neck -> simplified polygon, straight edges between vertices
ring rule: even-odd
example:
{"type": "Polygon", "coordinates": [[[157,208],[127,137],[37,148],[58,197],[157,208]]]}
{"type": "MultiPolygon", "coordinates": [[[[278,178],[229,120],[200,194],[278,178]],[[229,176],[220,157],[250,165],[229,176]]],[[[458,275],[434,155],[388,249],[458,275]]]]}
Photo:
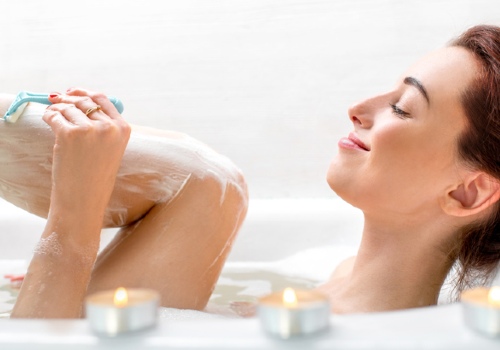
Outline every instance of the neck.
{"type": "Polygon", "coordinates": [[[363,232],[363,238],[351,272],[345,277],[340,287],[336,288],[332,285],[332,295],[335,300],[334,311],[344,313],[350,312],[381,311],[435,305],[437,301],[441,287],[453,263],[448,256],[444,237],[452,237],[452,230],[445,232],[444,225],[438,223],[433,226],[428,224],[422,226],[422,222],[431,223],[440,220],[410,220],[403,218],[399,221],[392,218],[383,219],[371,217],[365,213],[365,224],[363,232]]]}

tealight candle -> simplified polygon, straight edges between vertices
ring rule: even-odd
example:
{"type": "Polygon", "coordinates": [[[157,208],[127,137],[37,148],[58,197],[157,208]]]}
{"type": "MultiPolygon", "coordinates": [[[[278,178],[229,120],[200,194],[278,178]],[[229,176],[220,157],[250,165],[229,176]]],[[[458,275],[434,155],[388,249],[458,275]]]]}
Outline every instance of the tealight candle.
{"type": "Polygon", "coordinates": [[[96,293],[87,297],[86,302],[86,316],[93,331],[100,334],[110,336],[115,336],[121,333],[141,330],[152,327],[156,325],[160,295],[155,291],[147,289],[131,289],[119,288],[115,291],[105,291],[96,293]]]}
{"type": "Polygon", "coordinates": [[[326,296],[318,292],[312,291],[296,291],[291,288],[286,288],[283,292],[273,293],[260,299],[257,310],[263,329],[270,334],[285,339],[296,336],[313,334],[328,328],[330,315],[330,309],[329,302],[326,296]]]}
{"type": "Polygon", "coordinates": [[[471,328],[486,335],[495,336],[500,335],[500,286],[489,288],[477,288],[466,291],[462,293],[461,298],[464,314],[466,324],[471,328]]]}

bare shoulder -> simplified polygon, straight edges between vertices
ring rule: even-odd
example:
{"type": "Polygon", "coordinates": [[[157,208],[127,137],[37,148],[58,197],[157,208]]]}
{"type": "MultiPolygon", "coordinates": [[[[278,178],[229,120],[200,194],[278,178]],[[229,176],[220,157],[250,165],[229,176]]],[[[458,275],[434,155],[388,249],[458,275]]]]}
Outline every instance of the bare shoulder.
{"type": "Polygon", "coordinates": [[[348,275],[352,271],[354,262],[356,258],[356,256],[352,256],[342,261],[335,269],[332,273],[330,277],[330,280],[339,279],[344,277],[348,275]]]}
{"type": "Polygon", "coordinates": [[[349,275],[351,273],[356,256],[352,256],[342,261],[335,269],[330,276],[329,280],[325,283],[317,287],[317,290],[327,295],[331,298],[338,293],[339,289],[343,285],[345,280],[349,275]]]}

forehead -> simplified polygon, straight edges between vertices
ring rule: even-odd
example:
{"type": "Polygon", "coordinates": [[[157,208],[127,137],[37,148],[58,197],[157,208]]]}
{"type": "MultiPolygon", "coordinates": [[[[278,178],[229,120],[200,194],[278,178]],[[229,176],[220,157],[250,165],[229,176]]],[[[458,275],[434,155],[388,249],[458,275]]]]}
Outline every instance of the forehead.
{"type": "Polygon", "coordinates": [[[461,94],[473,81],[478,71],[478,64],[472,53],[461,47],[446,47],[428,54],[412,66],[405,72],[405,76],[411,76],[421,81],[427,91],[432,104],[446,102],[459,101],[461,94]]]}

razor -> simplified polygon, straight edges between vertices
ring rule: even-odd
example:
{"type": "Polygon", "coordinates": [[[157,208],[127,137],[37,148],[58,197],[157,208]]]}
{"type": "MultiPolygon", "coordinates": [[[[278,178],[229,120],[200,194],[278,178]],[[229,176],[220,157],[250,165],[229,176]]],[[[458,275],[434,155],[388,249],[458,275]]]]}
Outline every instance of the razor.
{"type": "MultiPolygon", "coordinates": [[[[49,99],[49,94],[41,93],[35,93],[24,91],[20,91],[17,95],[3,117],[3,120],[10,123],[15,123],[21,115],[25,109],[29,102],[33,102],[48,105],[52,104],[49,99]]],[[[122,113],[124,109],[123,104],[120,100],[114,97],[108,97],[115,107],[120,114],[122,113]]]]}

